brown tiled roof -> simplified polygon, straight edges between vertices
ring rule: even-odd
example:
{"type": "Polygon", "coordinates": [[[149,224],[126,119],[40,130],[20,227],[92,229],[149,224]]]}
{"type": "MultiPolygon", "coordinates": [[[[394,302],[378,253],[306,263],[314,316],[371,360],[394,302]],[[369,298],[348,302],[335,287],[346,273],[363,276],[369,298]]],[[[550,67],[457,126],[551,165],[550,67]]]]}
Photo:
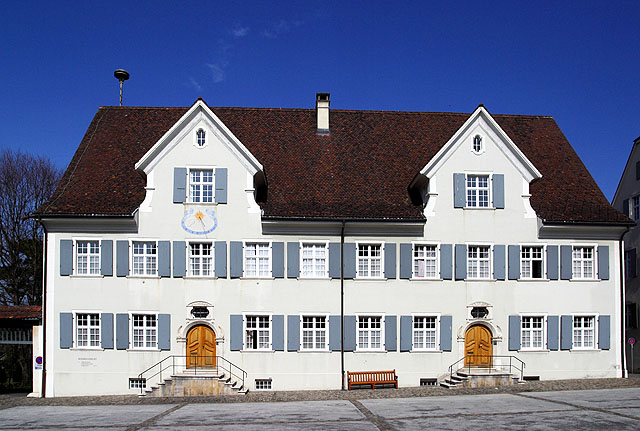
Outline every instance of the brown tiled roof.
{"type": "Polygon", "coordinates": [[[42,314],[41,310],[41,306],[0,306],[0,319],[40,319],[42,314]]]}
{"type": "MultiPolygon", "coordinates": [[[[210,108],[263,165],[268,184],[268,198],[262,205],[265,217],[386,219],[391,220],[423,220],[422,208],[411,203],[407,188],[414,177],[470,116],[465,113],[447,113],[331,110],[330,136],[316,134],[316,115],[314,109],[210,108]]],[[[145,178],[133,168],[135,164],[189,108],[100,107],[54,195],[39,211],[37,215],[99,215],[114,216],[131,215],[144,199],[145,178]]],[[[552,117],[533,116],[492,115],[497,122],[544,176],[531,185],[531,203],[538,215],[548,222],[624,223],[630,222],[624,215],[612,208],[552,117]]]]}

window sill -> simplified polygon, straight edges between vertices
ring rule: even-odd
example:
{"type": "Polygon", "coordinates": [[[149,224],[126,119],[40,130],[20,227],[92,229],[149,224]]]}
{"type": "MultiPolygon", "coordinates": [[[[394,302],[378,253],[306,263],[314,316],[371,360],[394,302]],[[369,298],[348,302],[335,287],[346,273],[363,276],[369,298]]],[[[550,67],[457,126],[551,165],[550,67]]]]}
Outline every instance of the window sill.
{"type": "Polygon", "coordinates": [[[269,276],[259,277],[261,276],[244,276],[239,278],[242,280],[275,280],[275,277],[269,276]]]}
{"type": "Polygon", "coordinates": [[[517,353],[547,353],[551,351],[548,349],[521,349],[517,351],[519,352],[517,353]]]}
{"type": "Polygon", "coordinates": [[[383,349],[357,349],[353,352],[358,353],[387,353],[387,351],[383,349]]]}
{"type": "Polygon", "coordinates": [[[304,277],[300,276],[296,278],[299,280],[328,280],[331,278],[327,276],[321,277],[304,277]]]}
{"type": "Polygon", "coordinates": [[[157,348],[128,348],[127,351],[132,352],[160,352],[161,350],[157,348]]]}
{"type": "Polygon", "coordinates": [[[463,280],[465,281],[472,282],[496,282],[497,280],[498,279],[490,278],[467,278],[463,280]]]}
{"type": "Polygon", "coordinates": [[[70,275],[70,278],[87,279],[100,279],[105,277],[104,275],[100,274],[83,275],[79,274],[70,275]]]}
{"type": "MultiPolygon", "coordinates": [[[[546,282],[550,281],[549,279],[545,278],[521,278],[516,280],[516,281],[521,282],[546,282]]],[[[510,281],[512,281],[511,279],[510,281]]]]}
{"type": "Polygon", "coordinates": [[[409,351],[412,353],[441,353],[444,351],[437,349],[413,349],[409,351]]]}
{"type": "Polygon", "coordinates": [[[494,211],[498,209],[494,207],[468,207],[466,206],[461,209],[466,210],[472,210],[489,211],[494,211]]]}
{"type": "Polygon", "coordinates": [[[352,280],[357,281],[386,281],[387,279],[383,277],[369,277],[371,278],[365,277],[359,277],[355,276],[357,277],[352,280]]]}
{"type": "Polygon", "coordinates": [[[576,279],[578,278],[573,278],[568,280],[571,282],[593,282],[602,281],[596,278],[584,278],[576,279]]]}
{"type": "Polygon", "coordinates": [[[160,279],[161,277],[157,275],[130,275],[126,277],[129,279],[160,279]]]}
{"type": "Polygon", "coordinates": [[[326,349],[302,349],[298,350],[298,353],[329,353],[330,351],[328,348],[326,349]]]}
{"type": "Polygon", "coordinates": [[[600,352],[601,350],[602,349],[594,348],[573,348],[568,351],[573,352],[600,352]]]}
{"type": "Polygon", "coordinates": [[[82,352],[91,351],[102,351],[107,350],[101,347],[75,347],[68,349],[69,350],[82,352]]]}
{"type": "Polygon", "coordinates": [[[270,349],[244,349],[240,351],[243,353],[274,353],[277,351],[270,349]]]}
{"type": "Polygon", "coordinates": [[[443,281],[443,279],[438,277],[430,278],[432,277],[413,277],[408,280],[413,281],[443,281]]]}
{"type": "Polygon", "coordinates": [[[188,201],[183,203],[186,207],[187,205],[194,206],[214,206],[219,204],[216,202],[192,202],[188,201]]]}
{"type": "Polygon", "coordinates": [[[184,276],[183,279],[196,280],[213,280],[219,278],[215,276],[184,276]]]}

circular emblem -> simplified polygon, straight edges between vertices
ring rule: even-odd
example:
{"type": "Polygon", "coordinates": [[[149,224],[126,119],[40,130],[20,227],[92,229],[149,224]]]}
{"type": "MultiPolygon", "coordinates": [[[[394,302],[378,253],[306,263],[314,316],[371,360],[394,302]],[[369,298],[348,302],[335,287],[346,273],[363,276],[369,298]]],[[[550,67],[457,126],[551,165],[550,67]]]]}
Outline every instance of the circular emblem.
{"type": "Polygon", "coordinates": [[[204,235],[213,232],[216,228],[218,223],[213,209],[190,209],[186,210],[181,222],[181,226],[186,232],[197,235],[204,235]]]}
{"type": "Polygon", "coordinates": [[[631,337],[628,339],[628,343],[631,345],[634,345],[636,341],[635,338],[631,337]]]}
{"type": "Polygon", "coordinates": [[[42,356],[37,356],[35,360],[36,364],[41,365],[42,365],[43,361],[42,356]]]}

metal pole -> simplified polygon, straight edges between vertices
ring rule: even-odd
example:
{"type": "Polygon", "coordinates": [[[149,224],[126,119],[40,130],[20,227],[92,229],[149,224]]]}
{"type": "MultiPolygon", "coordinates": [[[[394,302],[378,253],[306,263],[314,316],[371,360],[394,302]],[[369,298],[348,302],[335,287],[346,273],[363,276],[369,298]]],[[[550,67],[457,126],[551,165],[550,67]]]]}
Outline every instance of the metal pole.
{"type": "Polygon", "coordinates": [[[122,106],[123,98],[123,80],[119,80],[119,81],[120,94],[119,105],[122,106]]]}
{"type": "Polygon", "coordinates": [[[341,305],[341,388],[344,392],[345,388],[345,376],[344,353],[344,276],[343,272],[344,266],[344,234],[345,222],[343,219],[341,227],[341,234],[340,257],[340,271],[341,305]]]}

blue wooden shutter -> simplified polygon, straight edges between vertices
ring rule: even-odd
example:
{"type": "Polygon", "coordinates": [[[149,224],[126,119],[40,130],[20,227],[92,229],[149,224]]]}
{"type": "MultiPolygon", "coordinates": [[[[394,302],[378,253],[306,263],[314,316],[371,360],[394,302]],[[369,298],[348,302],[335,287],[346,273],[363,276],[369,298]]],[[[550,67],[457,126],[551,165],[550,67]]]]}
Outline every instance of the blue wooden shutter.
{"type": "Polygon", "coordinates": [[[60,313],[60,349],[68,349],[73,347],[73,317],[72,313],[60,313]]]}
{"type": "Polygon", "coordinates": [[[300,315],[287,315],[287,351],[300,351],[300,322],[301,318],[300,315]]]}
{"type": "Polygon", "coordinates": [[[340,247],[340,243],[329,243],[329,276],[333,279],[340,278],[341,276],[340,266],[341,262],[340,251],[341,253],[340,247]]]}
{"type": "Polygon", "coordinates": [[[106,276],[113,276],[113,240],[102,240],[100,244],[101,250],[101,275],[106,276]]]}
{"type": "Polygon", "coordinates": [[[238,241],[231,241],[230,244],[230,278],[239,278],[243,276],[243,243],[238,241]]]}
{"type": "Polygon", "coordinates": [[[227,202],[227,168],[215,168],[215,202],[220,204],[224,203],[225,205],[227,202]]]}
{"type": "Polygon", "coordinates": [[[445,351],[452,351],[452,316],[448,315],[440,316],[440,350],[445,351]]]}
{"type": "Polygon", "coordinates": [[[452,244],[440,244],[440,277],[445,280],[452,280],[452,244]]]}
{"type": "Polygon", "coordinates": [[[125,240],[116,241],[116,275],[119,277],[124,277],[128,276],[129,272],[129,242],[125,240]]]}
{"type": "Polygon", "coordinates": [[[547,348],[550,350],[559,350],[559,316],[547,316],[547,348]]]}
{"type": "Polygon", "coordinates": [[[558,246],[554,245],[549,245],[551,246],[547,246],[547,278],[551,280],[558,280],[559,275],[558,268],[558,246]]]}
{"type": "Polygon", "coordinates": [[[623,212],[626,216],[629,216],[629,199],[624,199],[623,202],[622,206],[623,212]]]}
{"type": "Polygon", "coordinates": [[[183,168],[175,167],[174,172],[173,203],[184,203],[186,200],[186,192],[187,172],[187,168],[183,168]]]}
{"type": "Polygon", "coordinates": [[[510,315],[509,318],[509,345],[508,347],[510,351],[515,351],[520,350],[521,346],[521,317],[517,315],[510,315]]]}
{"type": "Polygon", "coordinates": [[[599,279],[603,280],[607,280],[610,278],[609,269],[609,246],[597,246],[598,258],[598,275],[599,279]]]}
{"type": "Polygon", "coordinates": [[[129,348],[129,314],[116,314],[116,348],[120,350],[125,350],[129,348]]]}
{"type": "Polygon", "coordinates": [[[329,346],[331,351],[340,351],[341,349],[342,328],[341,323],[341,316],[337,315],[330,315],[329,318],[329,346]]]}
{"type": "Polygon", "coordinates": [[[397,351],[397,316],[392,316],[388,315],[384,317],[385,323],[385,351],[397,351]]]}
{"type": "Polygon", "coordinates": [[[60,240],[60,276],[67,276],[72,274],[73,266],[73,240],[60,240]]]}
{"type": "Polygon", "coordinates": [[[219,278],[227,278],[227,245],[225,241],[216,241],[214,244],[214,266],[215,276],[219,278]]]}
{"type": "Polygon", "coordinates": [[[516,245],[508,245],[508,276],[510,280],[520,279],[521,274],[520,269],[520,246],[516,245]]]}
{"type": "Polygon", "coordinates": [[[186,241],[173,241],[173,277],[184,277],[186,274],[186,241]]]}
{"type": "Polygon", "coordinates": [[[603,350],[610,350],[610,315],[600,315],[598,321],[599,326],[598,329],[598,347],[603,350]]]}
{"type": "Polygon", "coordinates": [[[161,277],[171,277],[171,245],[170,241],[158,241],[158,275],[161,277]]]}
{"type": "Polygon", "coordinates": [[[272,247],[272,277],[277,278],[284,278],[284,242],[272,242],[271,249],[272,247]]]}
{"type": "Polygon", "coordinates": [[[403,352],[412,351],[412,327],[413,325],[412,320],[412,316],[400,316],[400,351],[403,352]]]}
{"type": "Polygon", "coordinates": [[[561,253],[561,279],[568,280],[572,278],[572,246],[568,245],[563,245],[560,247],[561,253]]]}
{"type": "Polygon", "coordinates": [[[573,320],[571,315],[561,315],[561,350],[570,350],[572,347],[572,334],[573,320]]]}
{"type": "Polygon", "coordinates": [[[388,279],[396,279],[396,245],[393,243],[385,243],[384,248],[384,277],[388,279]]]}
{"type": "Polygon", "coordinates": [[[465,181],[466,181],[464,173],[454,173],[454,208],[464,208],[466,204],[466,185],[465,181]]]}
{"type": "Polygon", "coordinates": [[[356,244],[352,243],[345,243],[344,246],[343,274],[345,279],[352,279],[356,277],[356,244]]]}
{"type": "Polygon", "coordinates": [[[400,243],[400,279],[408,279],[412,278],[412,244],[408,243],[400,243]]]}
{"type": "Polygon", "coordinates": [[[344,316],[344,351],[354,351],[356,348],[356,316],[344,316]]]}
{"type": "Polygon", "coordinates": [[[243,315],[230,315],[230,351],[238,351],[243,349],[243,315]]]}
{"type": "Polygon", "coordinates": [[[494,275],[495,280],[505,280],[505,245],[496,245],[493,247],[494,259],[493,263],[494,275]]]}
{"type": "Polygon", "coordinates": [[[161,350],[171,350],[171,318],[170,314],[158,314],[158,348],[161,350]]]}
{"type": "Polygon", "coordinates": [[[272,349],[276,351],[284,351],[284,315],[272,315],[272,349]]]}
{"type": "Polygon", "coordinates": [[[494,207],[498,209],[505,209],[504,182],[504,174],[493,174],[492,179],[493,177],[493,197],[494,207]]]}
{"type": "Polygon", "coordinates": [[[467,275],[467,270],[466,266],[467,262],[467,248],[465,244],[455,244],[455,280],[462,280],[466,279],[467,275]]]}
{"type": "Polygon", "coordinates": [[[114,345],[113,326],[114,316],[113,318],[113,313],[101,313],[101,326],[100,330],[101,336],[101,347],[104,349],[113,349],[114,345]]]}
{"type": "Polygon", "coordinates": [[[297,242],[287,242],[287,278],[296,278],[299,276],[300,272],[299,258],[300,252],[300,244],[297,242]]]}

